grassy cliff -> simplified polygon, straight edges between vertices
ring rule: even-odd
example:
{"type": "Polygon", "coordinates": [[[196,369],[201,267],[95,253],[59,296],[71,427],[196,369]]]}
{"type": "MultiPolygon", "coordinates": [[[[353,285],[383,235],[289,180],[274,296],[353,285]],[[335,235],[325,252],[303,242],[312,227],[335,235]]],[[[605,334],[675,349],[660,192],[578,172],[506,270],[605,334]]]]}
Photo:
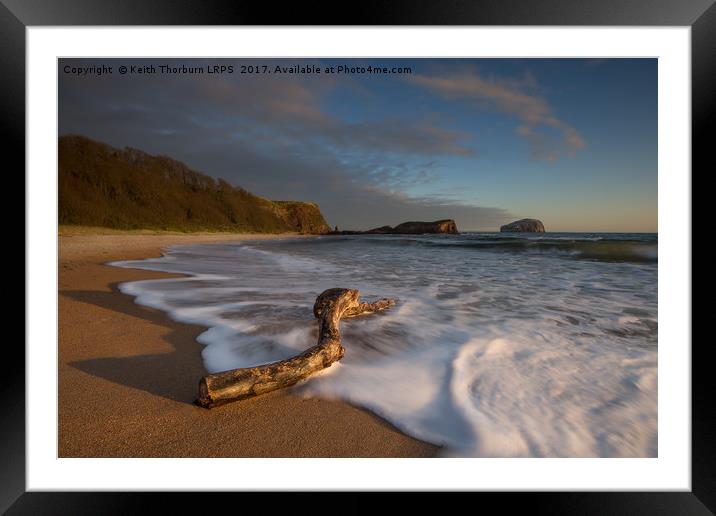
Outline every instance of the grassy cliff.
{"type": "Polygon", "coordinates": [[[165,156],[153,156],[132,148],[117,149],[81,136],[61,136],[59,140],[59,223],[65,225],[99,226],[120,229],[155,229],[181,231],[222,231],[274,233],[283,232],[324,233],[330,230],[316,204],[296,201],[272,201],[190,169],[182,163],[165,156]]]}

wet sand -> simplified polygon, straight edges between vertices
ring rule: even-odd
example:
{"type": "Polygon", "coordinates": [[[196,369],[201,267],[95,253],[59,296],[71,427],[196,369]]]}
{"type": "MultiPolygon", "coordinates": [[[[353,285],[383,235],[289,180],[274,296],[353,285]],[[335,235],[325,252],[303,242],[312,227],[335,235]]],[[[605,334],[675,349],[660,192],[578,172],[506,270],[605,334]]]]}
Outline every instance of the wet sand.
{"type": "Polygon", "coordinates": [[[160,311],[134,304],[133,298],[118,292],[117,284],[127,281],[168,277],[173,275],[148,271],[116,268],[104,265],[107,261],[156,257],[166,245],[276,237],[269,235],[200,234],[180,234],[61,228],[59,239],[59,457],[417,457],[434,456],[439,448],[404,435],[378,416],[343,402],[301,397],[288,389],[208,410],[194,405],[199,378],[205,374],[200,354],[203,346],[195,341],[204,327],[175,322],[160,311]]]}

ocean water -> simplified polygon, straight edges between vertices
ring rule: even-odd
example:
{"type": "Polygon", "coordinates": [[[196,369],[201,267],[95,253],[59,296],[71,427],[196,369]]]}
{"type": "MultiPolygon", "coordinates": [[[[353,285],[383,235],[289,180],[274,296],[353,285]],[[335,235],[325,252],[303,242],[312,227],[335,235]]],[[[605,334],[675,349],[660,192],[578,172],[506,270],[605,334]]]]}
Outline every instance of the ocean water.
{"type": "Polygon", "coordinates": [[[214,372],[286,359],[317,343],[317,324],[311,313],[314,300],[325,289],[335,287],[358,288],[364,301],[382,297],[397,297],[398,305],[383,313],[341,321],[345,356],[341,361],[294,388],[302,395],[342,399],[376,413],[410,435],[442,446],[444,456],[495,457],[657,457],[657,234],[525,234],[467,233],[458,235],[399,236],[391,235],[328,236],[171,247],[162,258],[112,263],[119,266],[189,274],[184,278],[123,283],[121,291],[136,297],[136,302],[166,311],[173,319],[207,326],[198,339],[205,347],[202,354],[207,371],[214,372]]]}

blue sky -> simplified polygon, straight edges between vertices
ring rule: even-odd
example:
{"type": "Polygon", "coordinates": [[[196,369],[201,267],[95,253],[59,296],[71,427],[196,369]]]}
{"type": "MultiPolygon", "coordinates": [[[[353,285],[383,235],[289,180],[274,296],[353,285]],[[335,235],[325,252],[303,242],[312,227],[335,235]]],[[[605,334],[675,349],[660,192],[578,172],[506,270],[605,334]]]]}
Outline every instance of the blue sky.
{"type": "Polygon", "coordinates": [[[360,229],[412,220],[455,218],[461,230],[497,230],[501,224],[523,217],[541,218],[548,231],[657,231],[657,61],[653,59],[448,59],[222,60],[71,60],[60,61],[59,92],[59,134],[83,134],[118,147],[129,146],[179,159],[195,169],[273,199],[298,199],[318,202],[329,223],[347,229],[360,229]],[[177,74],[77,76],[63,73],[64,66],[161,64],[205,66],[225,63],[236,66],[233,74],[177,74]],[[240,65],[275,65],[358,66],[410,67],[410,74],[240,74],[240,65]]]}

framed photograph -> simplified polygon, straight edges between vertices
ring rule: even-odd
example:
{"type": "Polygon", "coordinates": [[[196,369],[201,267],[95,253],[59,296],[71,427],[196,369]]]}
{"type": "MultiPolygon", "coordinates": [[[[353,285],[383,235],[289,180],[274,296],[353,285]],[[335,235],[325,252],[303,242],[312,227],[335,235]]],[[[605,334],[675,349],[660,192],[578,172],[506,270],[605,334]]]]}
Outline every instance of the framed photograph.
{"type": "Polygon", "coordinates": [[[502,4],[451,2],[430,6],[363,7],[346,26],[327,19],[317,4],[296,19],[243,4],[126,4],[99,11],[77,2],[27,4],[7,1],[1,7],[3,69],[10,70],[3,93],[7,148],[26,172],[26,326],[25,373],[6,378],[2,508],[17,514],[136,509],[137,499],[108,491],[530,491],[515,501],[552,513],[706,513],[715,510],[709,363],[691,340],[691,171],[706,156],[705,125],[712,115],[716,11],[711,2],[667,3],[657,10],[646,2],[502,4]]]}

